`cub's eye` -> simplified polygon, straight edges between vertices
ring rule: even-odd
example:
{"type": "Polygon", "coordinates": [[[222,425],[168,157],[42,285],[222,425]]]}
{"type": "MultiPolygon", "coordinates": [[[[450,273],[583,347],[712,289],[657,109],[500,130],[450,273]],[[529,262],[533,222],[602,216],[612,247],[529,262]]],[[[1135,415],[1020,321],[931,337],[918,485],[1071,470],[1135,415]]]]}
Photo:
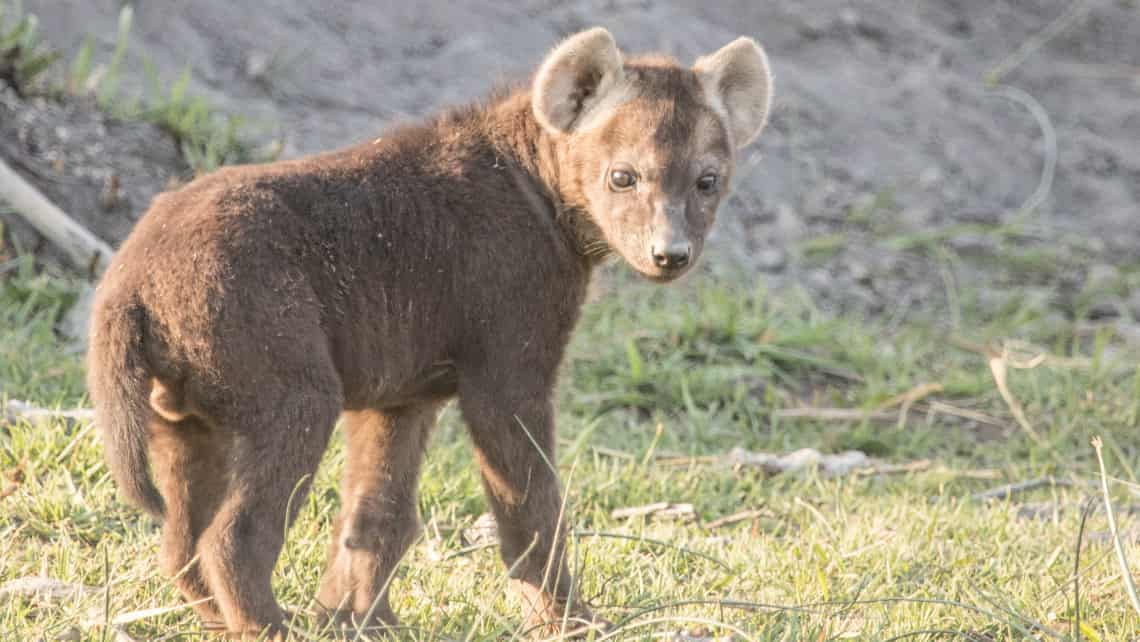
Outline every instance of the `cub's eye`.
{"type": "Polygon", "coordinates": [[[630,169],[612,169],[609,176],[610,187],[616,191],[623,191],[631,188],[637,183],[637,178],[634,172],[630,169]]]}
{"type": "Polygon", "coordinates": [[[707,174],[702,176],[697,180],[696,185],[699,190],[703,192],[711,192],[716,188],[718,181],[718,176],[714,174],[707,174]]]}

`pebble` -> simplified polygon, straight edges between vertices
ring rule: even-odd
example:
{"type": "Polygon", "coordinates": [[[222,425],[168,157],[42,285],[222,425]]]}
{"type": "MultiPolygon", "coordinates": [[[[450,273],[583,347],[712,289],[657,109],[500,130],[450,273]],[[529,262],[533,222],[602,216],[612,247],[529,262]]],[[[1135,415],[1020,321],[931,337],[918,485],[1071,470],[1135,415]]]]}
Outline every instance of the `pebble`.
{"type": "Polygon", "coordinates": [[[827,297],[831,294],[835,283],[835,279],[830,272],[824,269],[815,269],[807,273],[805,280],[809,287],[813,290],[820,293],[822,296],[827,297]]]}
{"type": "Polygon", "coordinates": [[[787,253],[783,248],[776,246],[766,247],[757,251],[754,257],[754,263],[759,270],[770,273],[783,271],[787,264],[787,253]]]}
{"type": "Polygon", "coordinates": [[[862,285],[867,286],[871,285],[873,278],[870,268],[864,263],[857,261],[853,261],[848,266],[848,272],[852,280],[862,285]]]}
{"type": "Polygon", "coordinates": [[[1124,314],[1125,308],[1123,301],[1115,297],[1109,297],[1107,296],[1093,302],[1089,307],[1086,315],[1089,320],[1105,320],[1121,318],[1124,314]]]}
{"type": "Polygon", "coordinates": [[[269,70],[270,64],[270,58],[265,52],[258,50],[254,50],[248,56],[246,61],[245,70],[246,75],[251,79],[258,81],[264,80],[269,70]]]}

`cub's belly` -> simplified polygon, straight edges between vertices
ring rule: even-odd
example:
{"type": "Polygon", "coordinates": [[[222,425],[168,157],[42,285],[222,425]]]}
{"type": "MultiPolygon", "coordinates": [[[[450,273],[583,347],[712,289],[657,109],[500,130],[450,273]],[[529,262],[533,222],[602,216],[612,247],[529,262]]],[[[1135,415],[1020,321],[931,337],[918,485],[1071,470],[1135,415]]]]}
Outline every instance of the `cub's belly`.
{"type": "Polygon", "coordinates": [[[356,399],[349,399],[349,406],[364,406],[376,408],[390,408],[431,401],[440,401],[454,396],[457,392],[457,373],[454,363],[450,361],[440,361],[433,364],[400,382],[387,382],[387,385],[380,385],[370,390],[361,390],[356,399]]]}

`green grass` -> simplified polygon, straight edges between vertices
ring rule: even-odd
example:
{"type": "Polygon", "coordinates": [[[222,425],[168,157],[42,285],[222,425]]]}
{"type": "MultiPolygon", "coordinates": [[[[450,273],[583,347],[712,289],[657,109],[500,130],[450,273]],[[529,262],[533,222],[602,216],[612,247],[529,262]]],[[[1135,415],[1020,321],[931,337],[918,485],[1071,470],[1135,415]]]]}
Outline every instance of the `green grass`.
{"type": "Polygon", "coordinates": [[[37,79],[58,60],[59,55],[45,46],[40,36],[37,17],[24,13],[21,2],[13,2],[9,4],[0,3],[0,81],[11,86],[15,91],[22,94],[32,89],[37,79]]]}
{"type": "MultiPolygon", "coordinates": [[[[588,306],[568,356],[560,388],[561,470],[568,489],[573,526],[579,533],[572,550],[584,592],[599,612],[621,624],[619,639],[646,639],[683,628],[756,640],[1074,640],[1074,577],[1082,505],[1099,496],[1091,436],[1104,436],[1109,474],[1134,483],[1140,457],[1135,437],[1140,421],[1140,359],[1108,330],[1089,338],[1024,302],[974,323],[958,343],[1018,339],[1049,347],[1058,359],[1033,369],[1010,371],[1010,387],[1041,439],[1037,442],[1016,426],[980,354],[958,348],[938,325],[892,328],[826,316],[795,292],[777,296],[699,275],[668,289],[641,283],[620,273],[605,278],[607,293],[588,306]],[[894,464],[930,460],[915,473],[827,477],[815,473],[771,477],[697,457],[721,455],[736,447],[777,453],[810,446],[829,453],[856,447],[894,464]],[[913,405],[901,427],[896,420],[827,422],[781,417],[781,410],[807,405],[871,410],[926,382],[943,384],[944,390],[913,405]],[[693,503],[699,520],[688,523],[612,519],[612,509],[659,501],[693,503]],[[1061,482],[990,504],[969,497],[985,488],[1046,476],[1061,482]],[[930,408],[932,400],[985,414],[998,425],[971,422],[930,408]],[[758,511],[753,518],[715,529],[703,524],[748,508],[758,511]]],[[[56,422],[0,426],[0,580],[40,575],[92,588],[88,593],[56,601],[0,597],[0,639],[107,639],[100,623],[120,614],[179,605],[179,596],[155,568],[158,537],[153,523],[118,501],[90,427],[56,422]]],[[[410,552],[394,580],[393,601],[412,639],[502,639],[518,632],[517,608],[493,548],[465,549],[459,536],[485,509],[469,445],[454,409],[446,411],[433,441],[419,499],[426,535],[410,552]]],[[[0,287],[0,395],[63,408],[85,405],[80,358],[57,342],[51,326],[75,294],[68,281],[36,274],[27,266],[7,272],[0,287]]],[[[1140,634],[1140,617],[1130,609],[1102,511],[1095,511],[1085,524],[1079,574],[1083,640],[1128,640],[1140,634]]],[[[337,439],[293,530],[274,579],[280,601],[305,610],[318,584],[331,520],[338,509],[337,476],[344,455],[337,439]]],[[[124,628],[136,639],[199,634],[188,609],[134,621],[124,628]]],[[[1111,482],[1128,556],[1140,561],[1130,484],[1111,482]]]]}
{"type": "Polygon", "coordinates": [[[841,232],[813,237],[800,243],[798,248],[800,253],[807,261],[822,262],[840,253],[848,241],[847,236],[841,232]]]}
{"type": "Polygon", "coordinates": [[[208,172],[222,165],[267,160],[276,154],[274,148],[254,149],[247,134],[248,125],[241,116],[223,114],[204,98],[189,91],[190,71],[189,65],[174,82],[162,78],[144,53],[129,53],[130,35],[133,24],[133,7],[125,3],[120,11],[115,50],[107,61],[98,60],[93,41],[88,37],[64,70],[60,54],[42,41],[35,15],[26,13],[18,0],[0,0],[0,82],[10,84],[21,94],[36,93],[62,99],[91,96],[102,111],[120,121],[142,121],[154,124],[174,140],[188,165],[198,173],[208,172]],[[132,94],[123,90],[123,72],[132,61],[140,64],[144,83],[141,91],[132,94]]]}
{"type": "Polygon", "coordinates": [[[229,116],[219,113],[204,97],[191,95],[188,91],[192,68],[187,66],[177,80],[167,86],[150,60],[140,55],[145,85],[140,95],[128,96],[121,91],[121,77],[127,57],[130,33],[133,23],[133,8],[125,4],[120,11],[115,51],[101,76],[93,77],[91,69],[93,50],[91,42],[86,42],[76,56],[69,71],[66,86],[74,88],[86,88],[93,93],[102,109],[119,120],[151,122],[171,136],[179,147],[185,160],[196,172],[204,173],[226,164],[263,160],[240,134],[246,122],[239,116],[229,116]]]}

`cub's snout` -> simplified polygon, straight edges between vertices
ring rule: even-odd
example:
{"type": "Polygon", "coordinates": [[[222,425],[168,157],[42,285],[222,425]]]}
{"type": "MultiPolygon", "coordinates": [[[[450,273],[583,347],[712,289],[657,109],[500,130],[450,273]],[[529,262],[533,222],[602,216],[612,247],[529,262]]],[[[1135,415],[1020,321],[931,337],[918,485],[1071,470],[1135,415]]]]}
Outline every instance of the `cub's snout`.
{"type": "Polygon", "coordinates": [[[685,267],[689,264],[692,253],[691,243],[684,239],[672,240],[666,238],[654,241],[649,248],[654,264],[661,269],[668,271],[674,271],[685,267]]]}

